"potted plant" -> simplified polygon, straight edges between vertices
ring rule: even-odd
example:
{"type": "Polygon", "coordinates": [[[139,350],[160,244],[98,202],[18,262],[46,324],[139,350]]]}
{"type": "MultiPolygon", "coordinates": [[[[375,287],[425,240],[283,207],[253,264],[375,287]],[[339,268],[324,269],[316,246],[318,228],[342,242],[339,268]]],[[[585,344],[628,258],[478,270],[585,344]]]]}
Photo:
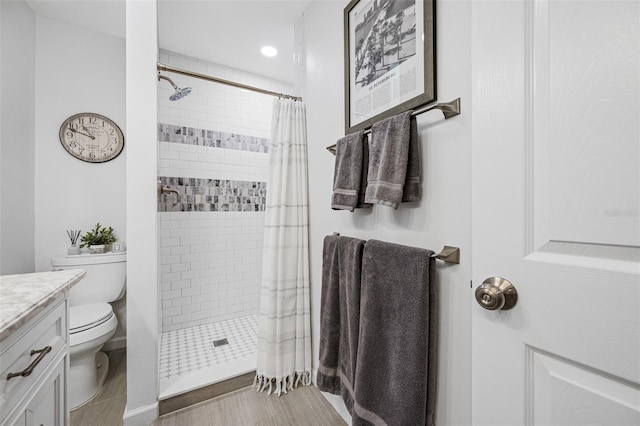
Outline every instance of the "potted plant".
{"type": "Polygon", "coordinates": [[[105,251],[105,246],[110,245],[116,241],[116,236],[112,227],[102,227],[100,223],[97,223],[94,228],[81,237],[81,243],[80,248],[89,247],[90,253],[94,254],[97,253],[103,253],[105,251]]]}

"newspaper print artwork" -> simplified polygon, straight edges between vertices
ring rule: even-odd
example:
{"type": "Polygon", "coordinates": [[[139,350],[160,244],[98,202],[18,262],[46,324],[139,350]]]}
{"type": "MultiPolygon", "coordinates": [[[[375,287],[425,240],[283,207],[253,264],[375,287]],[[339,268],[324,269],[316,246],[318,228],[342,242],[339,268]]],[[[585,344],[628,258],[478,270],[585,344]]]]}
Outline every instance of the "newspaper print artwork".
{"type": "Polygon", "coordinates": [[[373,122],[435,100],[433,16],[433,1],[407,0],[353,0],[345,10],[345,73],[347,93],[346,100],[346,128],[347,132],[370,126],[373,122]]]}

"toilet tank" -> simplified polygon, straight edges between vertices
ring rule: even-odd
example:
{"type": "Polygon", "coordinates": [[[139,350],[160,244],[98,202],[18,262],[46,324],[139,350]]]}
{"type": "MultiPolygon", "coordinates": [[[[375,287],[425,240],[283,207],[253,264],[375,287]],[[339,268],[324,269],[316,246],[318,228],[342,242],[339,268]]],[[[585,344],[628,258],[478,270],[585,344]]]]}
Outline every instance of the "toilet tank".
{"type": "Polygon", "coordinates": [[[51,259],[52,270],[71,269],[82,269],[86,271],[86,276],[70,289],[69,296],[70,305],[76,305],[116,301],[124,295],[126,280],[126,253],[109,253],[100,254],[90,254],[72,255],[51,259]]]}

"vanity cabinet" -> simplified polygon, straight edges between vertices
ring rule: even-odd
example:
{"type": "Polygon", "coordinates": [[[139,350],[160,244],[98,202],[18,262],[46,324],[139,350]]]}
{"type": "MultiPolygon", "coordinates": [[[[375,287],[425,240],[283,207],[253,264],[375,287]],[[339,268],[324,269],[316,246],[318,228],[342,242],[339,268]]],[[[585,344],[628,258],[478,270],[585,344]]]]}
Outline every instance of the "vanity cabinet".
{"type": "Polygon", "coordinates": [[[61,293],[55,300],[0,343],[0,425],[53,425],[60,426],[68,424],[66,380],[69,367],[69,355],[66,293],[61,293]]]}

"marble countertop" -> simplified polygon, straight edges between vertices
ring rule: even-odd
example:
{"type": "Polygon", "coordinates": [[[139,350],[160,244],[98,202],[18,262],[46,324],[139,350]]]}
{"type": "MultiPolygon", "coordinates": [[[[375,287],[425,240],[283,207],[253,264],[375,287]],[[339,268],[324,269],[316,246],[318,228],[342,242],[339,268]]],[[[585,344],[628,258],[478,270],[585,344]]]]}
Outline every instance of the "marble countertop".
{"type": "Polygon", "coordinates": [[[32,318],[45,307],[52,303],[60,294],[80,281],[86,274],[85,270],[77,269],[68,270],[0,276],[0,341],[3,340],[32,318]]]}

